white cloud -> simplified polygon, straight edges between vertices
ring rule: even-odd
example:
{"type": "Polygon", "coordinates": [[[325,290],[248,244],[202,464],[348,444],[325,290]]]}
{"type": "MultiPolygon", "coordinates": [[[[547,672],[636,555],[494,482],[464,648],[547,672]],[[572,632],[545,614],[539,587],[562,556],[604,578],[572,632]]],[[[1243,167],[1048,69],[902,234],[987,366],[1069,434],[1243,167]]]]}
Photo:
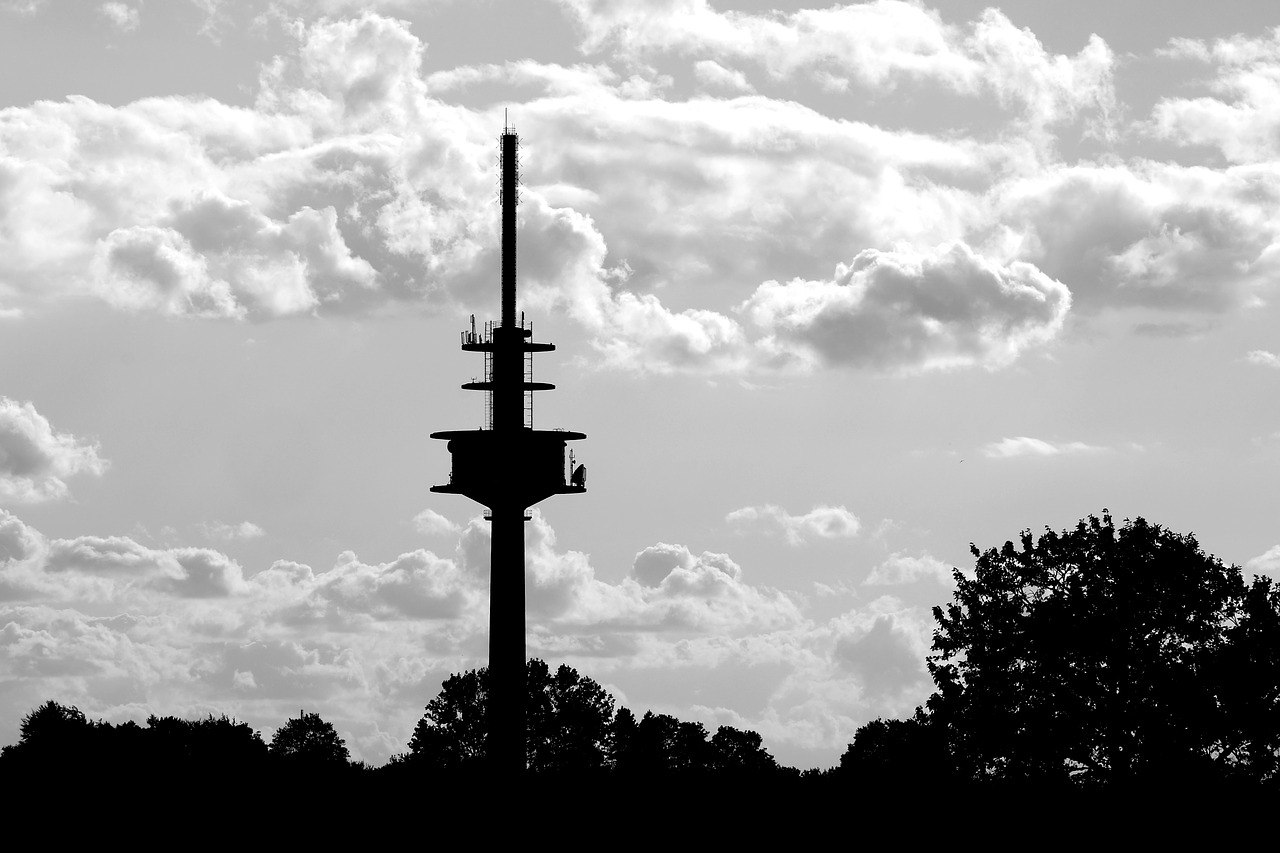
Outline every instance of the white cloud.
{"type": "Polygon", "coordinates": [[[1280,34],[1273,30],[1264,37],[1252,37],[1240,34],[1210,42],[1188,39],[1173,39],[1162,53],[1169,58],[1193,60],[1210,66],[1211,76],[1206,83],[1211,95],[1196,97],[1168,97],[1155,104],[1147,130],[1157,136],[1187,146],[1208,146],[1217,148],[1226,159],[1235,163],[1255,163],[1272,160],[1280,153],[1276,138],[1280,131],[1280,120],[1276,114],[1280,104],[1280,34]]]}
{"type": "Polygon", "coordinates": [[[1050,341],[1061,329],[1072,300],[1068,289],[1025,262],[997,265],[958,243],[925,253],[904,246],[890,252],[865,249],[849,265],[839,264],[831,281],[765,282],[740,309],[767,334],[763,345],[781,361],[927,370],[977,364],[995,368],[1012,362],[1023,349],[1050,341]]]}
{"type": "Polygon", "coordinates": [[[43,568],[48,574],[69,573],[88,577],[89,584],[78,587],[77,592],[91,586],[109,598],[120,598],[147,590],[152,590],[182,598],[204,599],[231,596],[245,591],[246,587],[241,566],[226,555],[211,549],[187,547],[164,549],[151,549],[127,537],[82,536],[72,539],[50,540],[43,568]]]}
{"type": "Polygon", "coordinates": [[[797,546],[812,538],[849,538],[858,535],[860,523],[857,517],[843,506],[817,506],[803,515],[792,515],[782,508],[771,503],[758,507],[752,506],[740,508],[729,513],[725,519],[729,524],[743,529],[758,528],[768,532],[781,531],[790,545],[797,546]]]}
{"type": "Polygon", "coordinates": [[[35,555],[41,546],[42,540],[38,533],[12,514],[0,508],[0,564],[25,560],[35,555]]]}
{"type": "Polygon", "coordinates": [[[1053,56],[996,12],[960,28],[913,4],[886,2],[779,17],[722,13],[691,1],[671,5],[662,21],[632,3],[579,6],[591,33],[646,51],[690,51],[708,82],[748,62],[770,74],[838,77],[879,87],[920,80],[965,94],[987,94],[1013,111],[994,136],[932,135],[830,118],[798,103],[761,97],[669,99],[661,74],[637,66],[631,78],[605,64],[564,66],[524,61],[419,74],[424,46],[403,23],[376,15],[289,25],[295,48],[267,64],[253,108],[182,98],[151,98],[116,108],[77,97],[0,112],[0,276],[6,313],[88,292],[124,310],[231,319],[365,311],[400,300],[471,305],[498,269],[497,215],[492,203],[492,135],[498,113],[441,101],[474,82],[518,87],[520,124],[529,137],[524,158],[522,287],[531,311],[564,310],[588,332],[599,366],[647,372],[740,373],[844,365],[907,371],[1007,364],[1059,335],[1069,307],[1093,311],[1134,306],[1218,313],[1247,306],[1275,277],[1280,171],[1267,164],[1216,171],[1143,161],[1064,167],[1025,124],[1106,112],[1110,58],[1100,42],[1074,57],[1053,56]]]}
{"type": "Polygon", "coordinates": [[[939,13],[918,3],[888,0],[770,14],[717,11],[705,0],[561,0],[575,13],[584,31],[584,50],[597,53],[605,48],[636,61],[657,54],[692,54],[726,60],[757,63],[774,79],[804,77],[826,83],[852,80],[872,90],[891,91],[902,85],[921,83],[966,97],[988,96],[1036,126],[1059,122],[1087,112],[1099,126],[1109,121],[1115,105],[1113,80],[1114,56],[1103,40],[1093,35],[1076,56],[1050,55],[1030,31],[1017,28],[999,10],[989,9],[966,28],[943,23],[939,13]]]}
{"type": "Polygon", "coordinates": [[[1106,448],[1079,442],[1052,442],[1025,436],[1020,436],[986,444],[982,449],[983,454],[990,458],[1011,458],[1027,456],[1055,456],[1067,454],[1096,453],[1106,448]]]}
{"type": "Polygon", "coordinates": [[[21,15],[32,15],[36,13],[45,6],[48,0],[4,0],[0,5],[0,11],[10,12],[21,15]]]}
{"type": "Polygon", "coordinates": [[[1264,350],[1254,350],[1247,354],[1246,359],[1249,363],[1262,366],[1280,369],[1280,355],[1264,350]]]}
{"type": "Polygon", "coordinates": [[[1141,307],[1218,314],[1256,304],[1257,295],[1275,280],[1280,254],[1274,248],[1280,233],[1276,202],[1280,199],[1280,170],[1275,163],[1215,170],[1138,160],[1127,165],[1085,165],[1057,168],[1008,182],[993,193],[994,210],[1015,253],[1071,288],[1074,308],[1092,313],[1111,308],[1141,307]]]}
{"type": "Polygon", "coordinates": [[[413,519],[413,524],[416,530],[424,535],[433,536],[456,535],[461,531],[461,527],[442,515],[428,508],[416,515],[413,519]]]}
{"type": "Polygon", "coordinates": [[[1262,554],[1247,561],[1244,568],[1250,572],[1280,577],[1280,544],[1272,547],[1262,554]]]}
{"type": "Polygon", "coordinates": [[[115,27],[123,32],[132,32],[140,26],[140,13],[139,9],[122,2],[104,2],[98,8],[99,13],[103,16],[115,27]]]}
{"type": "Polygon", "coordinates": [[[265,535],[265,531],[258,525],[249,521],[243,521],[237,524],[229,524],[217,520],[207,523],[202,523],[200,527],[202,532],[207,538],[226,541],[247,540],[259,538],[265,535]]]}
{"type": "MultiPolygon", "coordinates": [[[[283,560],[247,576],[233,560],[213,550],[194,548],[151,549],[125,537],[82,537],[49,540],[8,514],[0,516],[0,675],[11,688],[0,695],[0,719],[15,721],[50,694],[113,720],[161,714],[231,713],[257,727],[277,725],[300,706],[321,708],[327,720],[359,734],[359,757],[379,763],[404,747],[422,708],[447,674],[483,664],[486,652],[489,527],[476,517],[461,530],[452,559],[418,549],[383,563],[364,562],[347,551],[326,572],[283,560]]],[[[857,725],[876,715],[910,710],[928,691],[919,677],[928,640],[927,615],[886,596],[828,620],[810,620],[800,597],[749,582],[747,570],[728,555],[662,543],[640,550],[625,578],[602,581],[586,554],[558,549],[554,531],[536,512],[525,545],[530,654],[565,662],[622,691],[649,673],[660,673],[664,684],[699,686],[666,709],[683,717],[727,714],[766,735],[772,747],[819,749],[826,761],[847,743],[857,725]]],[[[16,738],[16,721],[0,737],[16,738]]]]}
{"type": "Polygon", "coordinates": [[[68,433],[57,433],[46,418],[40,414],[31,402],[21,403],[5,397],[0,397],[0,499],[22,502],[37,502],[62,498],[68,493],[66,478],[83,473],[101,476],[109,463],[99,455],[99,447],[68,433]]]}
{"type": "Polygon", "coordinates": [[[946,587],[954,586],[953,568],[926,553],[915,556],[895,552],[875,567],[863,583],[867,585],[899,585],[915,583],[925,578],[946,587]]]}
{"type": "Polygon", "coordinates": [[[733,93],[744,94],[751,94],[755,91],[742,72],[735,69],[727,68],[712,60],[700,60],[694,64],[694,72],[697,79],[703,86],[709,89],[717,89],[733,93]]]}

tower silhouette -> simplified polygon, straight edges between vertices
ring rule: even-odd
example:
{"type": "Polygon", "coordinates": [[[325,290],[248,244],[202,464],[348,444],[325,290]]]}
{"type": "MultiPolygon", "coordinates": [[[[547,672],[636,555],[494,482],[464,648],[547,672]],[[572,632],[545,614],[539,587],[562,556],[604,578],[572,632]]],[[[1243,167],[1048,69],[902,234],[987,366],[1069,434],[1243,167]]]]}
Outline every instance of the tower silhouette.
{"type": "Polygon", "coordinates": [[[532,353],[554,351],[554,344],[532,342],[532,325],[516,315],[516,209],[518,202],[518,135],[506,124],[500,139],[502,236],[501,323],[486,322],[478,331],[473,314],[470,329],[462,332],[462,351],[484,353],[484,379],[463,384],[461,388],[486,392],[485,422],[481,429],[434,432],[431,438],[447,440],[452,463],[449,484],[433,486],[432,492],[464,495],[488,507],[492,528],[489,649],[488,752],[491,768],[506,776],[518,775],[525,770],[525,637],[524,522],[531,520],[526,509],[552,495],[585,492],[585,466],[576,465],[572,451],[566,456],[566,441],[584,439],[584,433],[533,429],[533,393],[554,388],[554,384],[533,382],[532,353]]]}

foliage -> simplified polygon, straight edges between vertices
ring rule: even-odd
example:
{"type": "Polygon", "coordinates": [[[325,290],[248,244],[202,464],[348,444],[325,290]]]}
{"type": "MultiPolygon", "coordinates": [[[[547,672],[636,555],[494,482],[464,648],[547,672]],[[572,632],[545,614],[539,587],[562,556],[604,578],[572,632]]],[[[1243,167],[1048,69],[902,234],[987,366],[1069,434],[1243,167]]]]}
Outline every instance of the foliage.
{"type": "Polygon", "coordinates": [[[1020,544],[978,552],[974,577],[957,572],[953,602],[933,610],[937,625],[928,664],[938,690],[928,701],[928,725],[942,727],[954,765],[969,778],[1063,780],[1121,784],[1137,779],[1208,779],[1249,772],[1275,776],[1277,660],[1277,589],[1264,578],[1247,588],[1239,570],[1203,553],[1193,535],[1179,535],[1138,518],[1118,528],[1105,510],[1101,519],[1092,516],[1060,534],[1049,530],[1036,541],[1025,530],[1020,544]]]}
{"type": "Polygon", "coordinates": [[[133,736],[140,744],[145,740],[147,750],[166,763],[178,763],[193,767],[230,769],[236,767],[244,768],[261,763],[269,752],[260,735],[245,722],[239,722],[224,715],[217,717],[210,715],[203,719],[189,720],[171,716],[159,717],[152,715],[146,720],[147,728],[139,731],[143,737],[133,736]]]}
{"type": "MultiPolygon", "coordinates": [[[[712,738],[701,723],[680,721],[668,715],[648,712],[638,721],[629,708],[615,708],[615,700],[600,684],[563,664],[553,674],[542,660],[531,660],[527,668],[526,743],[529,768],[535,772],[567,774],[610,770],[625,776],[729,770],[752,773],[778,770],[773,757],[764,749],[759,734],[722,726],[712,738]]],[[[443,771],[478,767],[485,756],[487,672],[486,668],[449,676],[439,693],[427,706],[414,732],[407,761],[443,771]]]]}
{"type": "Polygon", "coordinates": [[[922,709],[918,708],[914,717],[904,720],[876,719],[860,727],[840,760],[839,773],[848,780],[865,786],[889,784],[901,784],[928,778],[936,781],[950,774],[950,762],[942,727],[930,724],[922,709]]]}
{"type": "Polygon", "coordinates": [[[614,711],[614,698],[596,682],[566,665],[560,665],[553,677],[544,661],[530,660],[526,672],[527,705],[526,711],[528,767],[536,771],[571,772],[595,770],[604,766],[607,758],[607,740],[614,711]]]}
{"type": "Polygon", "coordinates": [[[316,713],[307,713],[303,709],[298,717],[290,719],[274,733],[269,748],[271,754],[292,763],[320,766],[346,766],[349,761],[349,753],[344,741],[337,733],[332,724],[324,720],[316,713]]]}
{"type": "Polygon", "coordinates": [[[449,676],[442,685],[440,693],[427,704],[424,715],[416,725],[409,744],[411,758],[439,770],[453,770],[477,764],[486,755],[488,672],[487,667],[449,676]]]}

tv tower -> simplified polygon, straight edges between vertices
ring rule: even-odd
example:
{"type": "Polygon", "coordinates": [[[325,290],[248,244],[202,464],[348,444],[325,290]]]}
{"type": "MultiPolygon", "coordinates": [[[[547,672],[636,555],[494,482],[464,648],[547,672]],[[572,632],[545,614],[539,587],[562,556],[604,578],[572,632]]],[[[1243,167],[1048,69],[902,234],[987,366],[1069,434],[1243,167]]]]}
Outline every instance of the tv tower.
{"type": "Polygon", "coordinates": [[[486,392],[485,424],[481,429],[434,432],[430,438],[447,440],[452,462],[449,484],[433,486],[432,492],[464,495],[488,507],[491,530],[488,732],[487,747],[491,768],[506,777],[525,771],[525,644],[524,523],[531,518],[526,509],[552,495],[585,492],[585,466],[576,464],[572,450],[566,455],[566,441],[585,439],[585,433],[533,429],[533,393],[554,388],[552,384],[533,381],[532,353],[554,351],[554,344],[532,342],[532,325],[516,315],[516,209],[518,202],[518,134],[505,121],[500,143],[502,232],[501,323],[488,322],[478,331],[473,314],[470,329],[462,332],[462,351],[484,353],[484,378],[461,385],[462,389],[486,392]]]}

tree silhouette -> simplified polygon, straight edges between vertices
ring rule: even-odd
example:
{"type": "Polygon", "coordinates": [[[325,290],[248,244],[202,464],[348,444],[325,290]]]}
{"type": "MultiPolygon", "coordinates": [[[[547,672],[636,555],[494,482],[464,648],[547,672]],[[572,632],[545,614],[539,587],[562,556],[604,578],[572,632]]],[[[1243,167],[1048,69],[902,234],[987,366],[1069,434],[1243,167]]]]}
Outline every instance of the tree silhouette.
{"type": "Polygon", "coordinates": [[[775,758],[762,747],[762,738],[757,732],[741,730],[727,726],[720,726],[710,741],[714,756],[714,769],[745,774],[751,774],[771,772],[779,770],[775,758]]]}
{"type": "Polygon", "coordinates": [[[619,707],[610,723],[607,740],[608,763],[617,773],[630,773],[634,771],[636,764],[643,760],[640,754],[638,736],[639,726],[634,714],[629,708],[619,707]]]}
{"type": "Polygon", "coordinates": [[[85,761],[93,745],[94,726],[77,707],[63,705],[53,700],[49,700],[24,716],[20,724],[20,737],[17,744],[5,746],[0,755],[12,762],[22,762],[27,765],[42,764],[51,769],[56,765],[85,761]]]}
{"type": "Polygon", "coordinates": [[[344,741],[337,733],[332,724],[325,721],[317,714],[300,711],[300,717],[290,719],[273,735],[269,749],[271,754],[291,764],[324,767],[345,767],[349,762],[349,753],[344,741]]]}
{"type": "Polygon", "coordinates": [[[189,720],[171,716],[159,717],[152,715],[147,720],[146,729],[139,729],[137,734],[129,732],[127,727],[137,727],[131,722],[117,726],[117,739],[124,735],[144,749],[155,762],[203,772],[231,772],[238,768],[242,771],[261,764],[268,754],[268,747],[262,740],[261,735],[247,724],[227,717],[210,715],[203,719],[189,720]]]}
{"type": "MultiPolygon", "coordinates": [[[[529,768],[543,772],[577,772],[601,769],[608,759],[608,739],[614,704],[613,697],[593,680],[562,664],[553,675],[544,661],[529,660],[526,671],[526,754],[529,768]]],[[[438,695],[428,703],[410,741],[410,759],[437,770],[476,768],[486,755],[488,670],[483,668],[449,676],[438,695]]]]}
{"type": "Polygon", "coordinates": [[[1276,739],[1277,593],[1270,581],[1259,579],[1248,589],[1239,570],[1203,553],[1193,536],[1176,534],[1138,518],[1117,528],[1105,509],[1101,519],[1092,516],[1060,534],[1049,530],[1036,541],[1024,530],[1019,549],[1008,541],[1000,550],[972,551],[977,560],[972,579],[957,571],[953,603],[933,611],[937,626],[928,665],[938,690],[928,701],[928,724],[942,727],[952,759],[965,775],[975,779],[1031,779],[1125,784],[1134,780],[1219,779],[1248,757],[1269,752],[1273,774],[1276,739]]]}
{"type": "Polygon", "coordinates": [[[544,661],[534,659],[529,662],[526,674],[528,697],[526,714],[527,728],[526,746],[530,770],[549,772],[577,772],[597,770],[605,766],[607,758],[607,743],[614,710],[614,698],[596,682],[566,665],[560,665],[553,677],[544,661]]]}
{"type": "Polygon", "coordinates": [[[488,669],[483,668],[449,676],[443,683],[440,693],[427,704],[424,715],[416,725],[409,744],[411,759],[436,770],[454,770],[477,765],[486,756],[487,723],[488,669]]]}
{"type": "Polygon", "coordinates": [[[908,784],[927,778],[936,782],[950,774],[950,761],[942,727],[932,725],[921,709],[917,709],[916,715],[908,720],[876,719],[860,727],[840,760],[839,773],[848,780],[868,788],[885,785],[908,784]]]}

